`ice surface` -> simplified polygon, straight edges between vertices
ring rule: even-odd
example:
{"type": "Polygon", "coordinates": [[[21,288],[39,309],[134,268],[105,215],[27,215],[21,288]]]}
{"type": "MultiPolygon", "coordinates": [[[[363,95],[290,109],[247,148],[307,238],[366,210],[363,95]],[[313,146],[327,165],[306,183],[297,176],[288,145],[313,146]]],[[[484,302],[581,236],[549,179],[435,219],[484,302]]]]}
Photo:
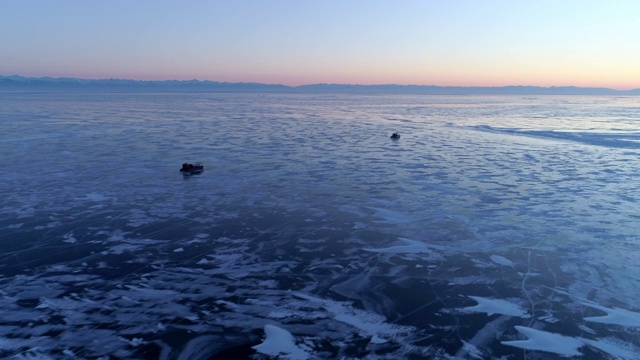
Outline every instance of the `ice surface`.
{"type": "Polygon", "coordinates": [[[435,252],[434,247],[436,250],[439,246],[435,246],[408,239],[399,239],[407,245],[390,246],[390,247],[377,249],[365,248],[364,250],[369,252],[401,254],[406,253],[431,253],[435,252]]]}
{"type": "Polygon", "coordinates": [[[637,359],[640,346],[640,265],[638,255],[640,209],[637,171],[640,167],[638,97],[402,96],[255,94],[205,94],[0,93],[0,295],[0,358],[184,359],[189,358],[241,358],[269,354],[293,357],[385,359],[456,358],[534,359],[567,357],[637,359]],[[206,171],[186,178],[177,171],[183,162],[203,161],[206,171]],[[393,130],[403,133],[399,142],[388,139],[393,130]]]}

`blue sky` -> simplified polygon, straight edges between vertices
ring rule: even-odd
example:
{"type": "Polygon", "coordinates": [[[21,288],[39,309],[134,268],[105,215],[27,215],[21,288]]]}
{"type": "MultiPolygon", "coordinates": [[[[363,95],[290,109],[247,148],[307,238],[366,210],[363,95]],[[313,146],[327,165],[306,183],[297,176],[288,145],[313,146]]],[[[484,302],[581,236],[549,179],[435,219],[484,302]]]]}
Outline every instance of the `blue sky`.
{"type": "Polygon", "coordinates": [[[289,85],[316,83],[403,84],[490,86],[513,85],[563,86],[601,86],[623,89],[640,88],[640,21],[640,1],[544,0],[441,0],[368,0],[261,0],[177,1],[157,0],[1,0],[0,5],[0,34],[0,75],[11,75],[97,78],[162,79],[194,79],[219,81],[279,83],[289,85]]]}

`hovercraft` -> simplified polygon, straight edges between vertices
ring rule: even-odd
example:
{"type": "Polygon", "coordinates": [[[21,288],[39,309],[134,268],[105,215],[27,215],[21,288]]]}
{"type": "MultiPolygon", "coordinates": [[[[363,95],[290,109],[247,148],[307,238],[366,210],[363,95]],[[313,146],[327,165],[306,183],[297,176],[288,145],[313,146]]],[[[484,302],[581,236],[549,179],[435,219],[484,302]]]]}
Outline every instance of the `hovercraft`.
{"type": "Polygon", "coordinates": [[[189,163],[184,163],[182,164],[182,168],[179,170],[184,174],[191,174],[203,172],[204,166],[199,162],[193,164],[189,163]]]}

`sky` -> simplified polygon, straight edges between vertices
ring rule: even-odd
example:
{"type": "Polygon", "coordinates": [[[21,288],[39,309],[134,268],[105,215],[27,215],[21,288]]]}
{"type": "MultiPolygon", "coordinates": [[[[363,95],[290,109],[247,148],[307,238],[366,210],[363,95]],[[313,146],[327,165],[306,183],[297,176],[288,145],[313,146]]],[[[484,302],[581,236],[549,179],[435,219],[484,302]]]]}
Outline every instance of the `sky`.
{"type": "Polygon", "coordinates": [[[133,79],[140,80],[192,79],[233,82],[256,82],[294,86],[313,83],[366,84],[405,84],[451,86],[497,86],[518,85],[607,87],[622,90],[640,88],[640,1],[632,0],[224,0],[0,0],[0,75],[133,79]]]}

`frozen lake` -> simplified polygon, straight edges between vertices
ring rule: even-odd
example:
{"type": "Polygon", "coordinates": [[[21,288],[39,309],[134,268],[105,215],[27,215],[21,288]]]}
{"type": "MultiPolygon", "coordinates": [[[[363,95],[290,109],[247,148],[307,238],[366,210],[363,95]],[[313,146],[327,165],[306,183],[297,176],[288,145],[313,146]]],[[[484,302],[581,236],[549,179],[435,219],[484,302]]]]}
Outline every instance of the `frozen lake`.
{"type": "Polygon", "coordinates": [[[564,357],[640,359],[640,182],[640,98],[630,97],[584,97],[226,94],[0,93],[0,320],[0,357],[23,359],[214,359],[280,355],[279,359],[380,359],[461,358],[544,359],[564,357]],[[179,173],[181,163],[203,161],[206,170],[200,175],[184,176],[179,173]],[[388,138],[395,130],[401,134],[399,141],[388,138]]]}

